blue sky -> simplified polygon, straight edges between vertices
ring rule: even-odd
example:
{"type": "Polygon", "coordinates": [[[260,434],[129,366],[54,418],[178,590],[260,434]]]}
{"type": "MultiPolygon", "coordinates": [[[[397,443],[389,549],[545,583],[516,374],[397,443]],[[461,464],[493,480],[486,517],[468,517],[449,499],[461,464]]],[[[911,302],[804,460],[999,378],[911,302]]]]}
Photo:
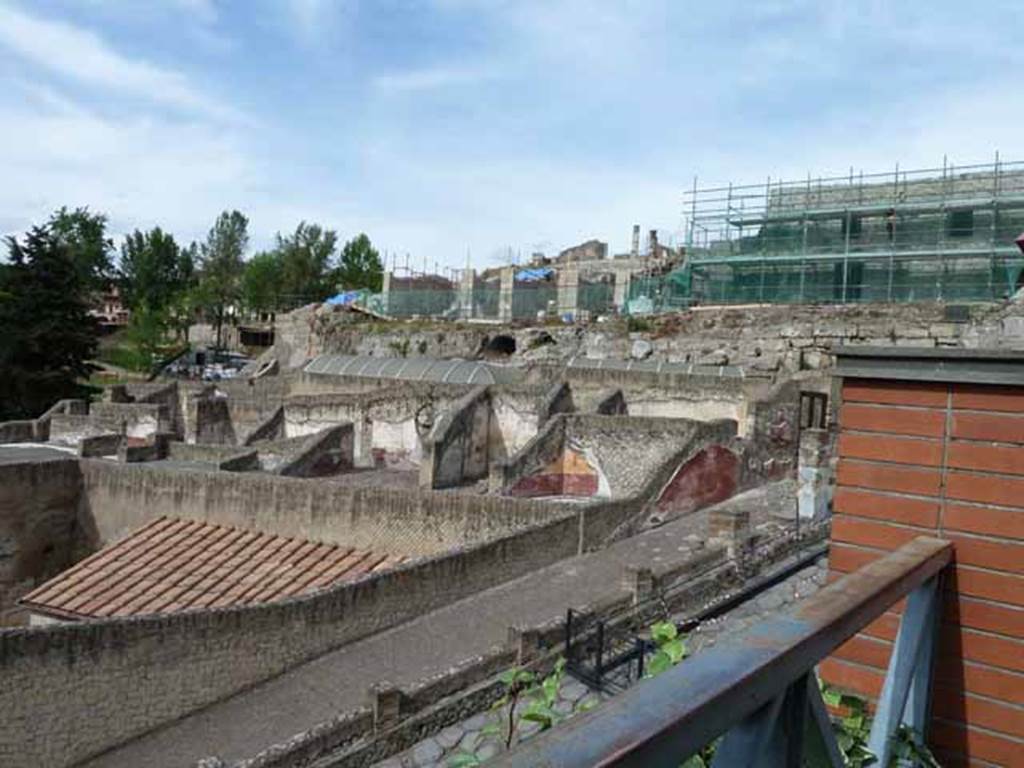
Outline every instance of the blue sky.
{"type": "Polygon", "coordinates": [[[633,222],[669,238],[681,235],[682,191],[696,175],[707,184],[836,173],[941,164],[943,153],[956,163],[988,162],[997,148],[1005,159],[1024,159],[1024,57],[1017,36],[1024,20],[1019,2],[706,2],[314,0],[0,0],[0,232],[19,232],[60,205],[86,205],[109,214],[115,234],[160,224],[184,241],[201,238],[221,209],[238,208],[249,216],[255,248],[304,219],[336,228],[344,238],[365,230],[382,250],[411,255],[412,264],[464,266],[468,249],[477,267],[494,265],[505,251],[555,250],[596,235],[625,251],[633,222]]]}

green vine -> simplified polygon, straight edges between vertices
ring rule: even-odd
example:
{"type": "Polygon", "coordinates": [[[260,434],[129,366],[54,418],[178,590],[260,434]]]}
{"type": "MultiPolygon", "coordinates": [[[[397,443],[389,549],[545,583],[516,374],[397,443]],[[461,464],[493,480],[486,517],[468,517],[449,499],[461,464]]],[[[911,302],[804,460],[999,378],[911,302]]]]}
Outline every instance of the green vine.
{"type": "MultiPolygon", "coordinates": [[[[491,707],[495,719],[481,730],[481,736],[497,738],[506,750],[525,737],[521,730],[526,723],[538,724],[537,733],[549,730],[568,716],[558,713],[555,708],[565,677],[565,658],[559,658],[550,674],[540,679],[533,672],[517,667],[508,670],[499,678],[504,688],[502,695],[491,707]]],[[[878,759],[867,747],[871,724],[866,701],[858,696],[841,692],[818,680],[823,700],[838,716],[832,719],[837,744],[848,768],[865,768],[876,765],[878,759]]],[[[650,637],[656,648],[646,668],[645,678],[656,677],[681,662],[690,655],[685,638],[672,622],[660,622],[650,626],[650,637]]],[[[908,765],[917,768],[942,768],[920,736],[902,725],[894,737],[892,766],[908,765]]],[[[707,768],[711,765],[720,739],[707,745],[680,764],[679,768],[707,768]]],[[[475,751],[464,750],[453,755],[447,762],[448,768],[476,768],[484,762],[475,751]]],[[[576,713],[596,707],[596,701],[590,700],[576,706],[576,713]]]]}

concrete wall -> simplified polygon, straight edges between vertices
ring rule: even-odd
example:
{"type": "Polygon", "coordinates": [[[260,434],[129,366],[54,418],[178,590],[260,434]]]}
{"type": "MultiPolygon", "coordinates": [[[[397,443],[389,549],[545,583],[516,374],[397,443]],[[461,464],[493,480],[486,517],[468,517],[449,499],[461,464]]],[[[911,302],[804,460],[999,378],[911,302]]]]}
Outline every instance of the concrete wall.
{"type": "MultiPolygon", "coordinates": [[[[1024,684],[1024,418],[1024,388],[848,379],[843,385],[840,418],[839,455],[830,558],[833,575],[852,572],[921,534],[954,542],[956,559],[945,578],[932,691],[929,742],[942,765],[1020,765],[1024,724],[1021,707],[1024,684]]],[[[896,634],[901,609],[899,604],[845,644],[820,666],[824,679],[872,698],[879,695],[896,634]]]]}
{"type": "Polygon", "coordinates": [[[265,679],[327,651],[576,553],[578,521],[571,515],[534,529],[455,553],[413,563],[308,596],[263,606],[0,631],[0,747],[0,753],[11,765],[67,766],[265,679]]]}
{"type": "Polygon", "coordinates": [[[76,519],[76,511],[81,485],[78,463],[73,456],[0,462],[0,625],[20,622],[25,617],[14,605],[19,597],[73,563],[80,545],[76,519]]]}

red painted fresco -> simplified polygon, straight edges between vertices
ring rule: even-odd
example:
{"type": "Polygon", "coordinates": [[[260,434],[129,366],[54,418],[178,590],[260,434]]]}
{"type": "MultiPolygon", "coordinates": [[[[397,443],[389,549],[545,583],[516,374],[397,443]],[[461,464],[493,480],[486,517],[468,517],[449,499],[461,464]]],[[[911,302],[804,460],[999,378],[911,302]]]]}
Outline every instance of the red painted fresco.
{"type": "Polygon", "coordinates": [[[663,491],[656,504],[657,511],[675,514],[688,513],[729,498],[737,491],[740,467],[739,459],[732,451],[717,445],[702,450],[680,467],[663,491]]]}
{"type": "Polygon", "coordinates": [[[561,496],[578,496],[587,497],[596,495],[599,487],[599,478],[596,470],[583,455],[573,449],[566,449],[561,455],[537,473],[520,479],[509,491],[509,495],[520,497],[561,496]]]}

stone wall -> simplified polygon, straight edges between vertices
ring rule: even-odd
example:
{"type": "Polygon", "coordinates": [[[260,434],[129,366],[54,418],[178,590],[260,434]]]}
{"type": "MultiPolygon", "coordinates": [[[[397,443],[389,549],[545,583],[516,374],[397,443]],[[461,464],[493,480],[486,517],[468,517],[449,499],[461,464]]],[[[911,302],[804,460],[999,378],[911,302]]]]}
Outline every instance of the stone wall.
{"type": "Polygon", "coordinates": [[[167,458],[178,461],[208,464],[211,469],[220,469],[230,471],[254,470],[260,468],[257,452],[250,448],[244,448],[232,446],[194,444],[172,441],[167,444],[167,458]]]}
{"type": "Polygon", "coordinates": [[[23,614],[15,605],[16,600],[40,583],[68,567],[76,560],[80,543],[77,527],[76,512],[81,485],[78,463],[74,456],[58,456],[0,462],[0,624],[20,623],[23,614]]]}
{"type": "Polygon", "coordinates": [[[382,461],[387,464],[401,466],[418,465],[422,457],[422,441],[431,425],[461,397],[471,391],[470,387],[391,382],[390,387],[368,392],[298,395],[289,396],[285,401],[284,432],[287,437],[311,434],[343,422],[353,423],[355,432],[355,459],[357,466],[372,466],[382,461]]]}
{"type": "Polygon", "coordinates": [[[331,427],[304,440],[292,450],[284,452],[280,464],[273,469],[276,474],[293,477],[322,477],[338,473],[354,466],[354,432],[352,424],[346,423],[331,427]]]}
{"type": "MultiPolygon", "coordinates": [[[[830,305],[785,305],[742,307],[701,307],[694,310],[644,319],[650,330],[627,332],[626,322],[541,328],[468,326],[455,323],[359,323],[346,316],[324,314],[314,322],[291,320],[304,334],[296,344],[306,351],[301,360],[326,351],[394,357],[392,343],[407,340],[417,354],[446,357],[475,357],[493,334],[509,335],[516,340],[515,361],[565,361],[576,355],[594,359],[630,359],[636,341],[644,341],[645,356],[652,360],[710,365],[737,365],[762,375],[832,367],[831,349],[841,344],[1024,348],[1024,303],[970,304],[965,321],[951,319],[942,303],[830,305]]],[[[282,353],[286,365],[297,365],[300,356],[282,353]]]]}
{"type": "Polygon", "coordinates": [[[491,405],[488,387],[478,387],[449,408],[435,424],[423,443],[424,453],[420,468],[419,487],[426,489],[444,488],[458,485],[485,477],[488,471],[491,423],[491,405]]]}
{"type": "Polygon", "coordinates": [[[234,693],[332,649],[574,554],[577,547],[577,520],[571,514],[541,526],[471,548],[409,564],[307,596],[260,606],[0,631],[0,745],[0,754],[6,763],[46,768],[70,765],[189,712],[234,693]]]}
{"type": "Polygon", "coordinates": [[[564,512],[556,505],[510,499],[454,494],[428,494],[402,489],[356,487],[264,474],[183,471],[145,464],[121,466],[97,460],[81,460],[84,488],[81,513],[84,525],[88,525],[97,544],[114,542],[142,525],[161,516],[187,517],[221,524],[383,552],[416,556],[428,555],[477,542],[551,520],[564,512]]]}

